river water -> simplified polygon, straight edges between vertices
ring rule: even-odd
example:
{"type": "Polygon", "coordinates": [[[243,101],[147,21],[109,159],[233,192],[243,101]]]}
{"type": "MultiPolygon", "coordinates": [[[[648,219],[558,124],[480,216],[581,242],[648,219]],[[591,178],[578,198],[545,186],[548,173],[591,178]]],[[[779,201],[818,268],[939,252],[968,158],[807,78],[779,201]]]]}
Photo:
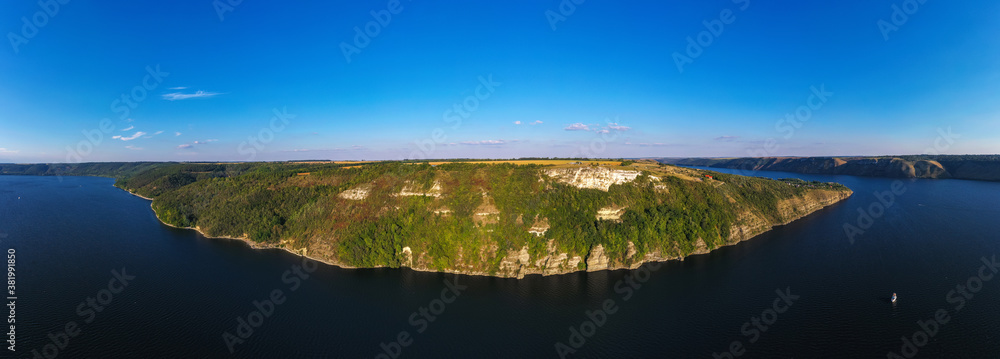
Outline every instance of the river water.
{"type": "Polygon", "coordinates": [[[1,357],[49,357],[72,358],[323,358],[560,357],[627,357],[854,358],[916,353],[917,357],[997,357],[1000,353],[1000,281],[985,264],[1000,252],[1000,183],[953,180],[910,180],[761,172],[755,176],[842,182],[856,192],[851,198],[745,242],[706,254],[631,271],[609,271],[516,279],[461,276],[396,269],[345,269],[312,263],[280,250],[255,250],[238,241],[206,238],[193,231],[166,227],[156,219],[147,201],[113,187],[110,178],[0,176],[0,249],[15,252],[15,352],[4,349],[1,357]],[[897,292],[900,300],[893,305],[888,298],[897,292]],[[848,236],[844,224],[858,228],[848,236]]]}

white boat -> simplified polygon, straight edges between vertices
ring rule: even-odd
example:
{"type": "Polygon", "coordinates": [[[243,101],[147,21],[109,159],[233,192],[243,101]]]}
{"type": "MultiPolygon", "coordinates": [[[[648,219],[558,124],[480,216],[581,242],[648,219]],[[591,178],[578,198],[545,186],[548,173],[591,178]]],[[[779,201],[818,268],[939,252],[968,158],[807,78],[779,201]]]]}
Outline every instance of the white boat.
{"type": "Polygon", "coordinates": [[[893,293],[891,297],[891,301],[892,303],[896,303],[897,299],[897,297],[896,293],[893,293]]]}

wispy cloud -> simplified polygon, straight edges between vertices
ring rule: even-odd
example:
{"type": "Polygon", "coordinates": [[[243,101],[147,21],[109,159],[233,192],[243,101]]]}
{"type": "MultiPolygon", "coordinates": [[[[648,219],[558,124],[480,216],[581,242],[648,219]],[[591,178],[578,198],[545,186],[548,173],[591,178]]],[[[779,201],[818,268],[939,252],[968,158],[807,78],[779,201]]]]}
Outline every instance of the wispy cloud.
{"type": "Polygon", "coordinates": [[[514,124],[516,125],[520,125],[523,123],[520,121],[514,121],[514,124]]]}
{"type": "MultiPolygon", "coordinates": [[[[575,123],[563,129],[570,131],[592,131],[603,134],[609,133],[613,131],[618,132],[623,132],[631,130],[631,128],[626,126],[620,125],[617,123],[610,122],[607,126],[602,126],[595,124],[591,125],[587,125],[582,123],[575,123]]],[[[537,121],[535,122],[541,123],[541,121],[537,121]]]]}
{"type": "Polygon", "coordinates": [[[737,140],[740,137],[738,136],[722,136],[714,138],[715,141],[732,142],[737,140]]]}
{"type": "Polygon", "coordinates": [[[183,90],[188,88],[186,87],[172,87],[168,89],[172,90],[183,90]]]}
{"type": "Polygon", "coordinates": [[[130,136],[126,137],[118,135],[113,136],[112,138],[114,139],[118,139],[124,141],[130,141],[138,138],[142,136],[146,135],[146,133],[141,131],[139,131],[130,136]]]}
{"type": "Polygon", "coordinates": [[[5,148],[0,148],[0,153],[17,153],[20,151],[18,150],[9,150],[5,148]]]}
{"type": "Polygon", "coordinates": [[[505,144],[509,142],[517,142],[515,141],[508,141],[500,139],[501,140],[494,140],[472,141],[468,141],[460,142],[460,144],[465,145],[501,145],[505,144]]]}
{"type": "Polygon", "coordinates": [[[143,148],[134,146],[132,145],[128,145],[124,147],[130,150],[143,150],[143,148]]]}
{"type": "Polygon", "coordinates": [[[627,131],[631,129],[630,127],[620,125],[617,123],[609,123],[606,129],[622,132],[627,131]]]}
{"type": "Polygon", "coordinates": [[[163,133],[165,131],[158,131],[150,135],[143,136],[143,138],[151,138],[155,136],[163,133]]]}
{"type": "Polygon", "coordinates": [[[196,145],[204,145],[209,143],[218,141],[218,139],[209,139],[205,140],[196,140],[191,143],[187,143],[179,145],[175,148],[179,149],[183,149],[192,148],[196,145]]]}
{"type": "Polygon", "coordinates": [[[179,136],[183,133],[180,132],[175,132],[175,136],[179,136]]]}
{"type": "Polygon", "coordinates": [[[130,125],[130,126],[121,130],[122,131],[128,131],[133,129],[134,127],[134,125],[130,125]]]}
{"type": "Polygon", "coordinates": [[[177,92],[165,94],[163,96],[164,99],[172,101],[177,100],[181,100],[195,98],[204,98],[216,96],[222,94],[215,92],[207,92],[199,90],[194,93],[183,93],[177,92]]]}
{"type": "Polygon", "coordinates": [[[544,122],[540,120],[537,120],[531,123],[531,125],[534,125],[541,124],[544,122]]]}
{"type": "Polygon", "coordinates": [[[338,152],[355,151],[366,150],[366,147],[359,145],[353,145],[347,148],[340,148],[312,149],[306,148],[285,150],[281,150],[281,152],[338,152]]]}

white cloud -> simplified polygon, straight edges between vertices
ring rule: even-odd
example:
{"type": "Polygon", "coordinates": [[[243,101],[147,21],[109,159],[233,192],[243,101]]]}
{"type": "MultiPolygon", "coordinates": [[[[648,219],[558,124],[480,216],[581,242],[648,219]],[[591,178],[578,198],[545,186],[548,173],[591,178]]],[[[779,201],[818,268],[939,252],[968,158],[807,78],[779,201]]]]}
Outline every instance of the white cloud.
{"type": "Polygon", "coordinates": [[[544,122],[540,120],[537,120],[531,123],[531,125],[534,125],[541,124],[544,122]]]}
{"type": "Polygon", "coordinates": [[[161,134],[165,131],[160,130],[162,131],[158,131],[153,134],[154,136],[157,135],[161,134]]]}
{"type": "Polygon", "coordinates": [[[178,149],[185,149],[193,147],[193,145],[189,144],[182,144],[175,147],[178,149]]]}
{"type": "Polygon", "coordinates": [[[197,140],[192,143],[196,144],[205,144],[218,141],[218,139],[208,139],[201,141],[197,140]]]}
{"type": "Polygon", "coordinates": [[[172,87],[168,89],[172,90],[183,90],[188,88],[186,87],[172,87]]]}
{"type": "Polygon", "coordinates": [[[133,129],[134,127],[134,125],[130,125],[130,126],[121,130],[122,131],[128,131],[133,129]]]}
{"type": "Polygon", "coordinates": [[[575,123],[565,128],[565,130],[570,131],[588,131],[590,130],[589,126],[581,123],[575,123]]]}
{"type": "Polygon", "coordinates": [[[183,133],[180,132],[175,132],[175,136],[179,136],[183,133]]]}
{"type": "Polygon", "coordinates": [[[520,121],[515,121],[514,124],[516,125],[520,125],[523,123],[520,121]]]}
{"type": "Polygon", "coordinates": [[[143,150],[143,148],[138,147],[130,145],[128,145],[124,147],[130,150],[143,150]]]}
{"type": "Polygon", "coordinates": [[[606,129],[623,132],[631,129],[630,127],[618,125],[617,123],[609,123],[609,124],[606,129]]]}
{"type": "Polygon", "coordinates": [[[207,92],[199,90],[194,93],[187,94],[178,92],[166,94],[162,95],[164,99],[172,101],[177,100],[181,100],[193,98],[205,98],[219,95],[222,93],[212,92],[207,92]]]}
{"type": "Polygon", "coordinates": [[[18,150],[9,150],[5,148],[0,148],[0,153],[17,153],[20,151],[18,150]]]}
{"type": "Polygon", "coordinates": [[[130,141],[140,137],[146,135],[146,133],[141,131],[137,132],[131,136],[127,137],[116,135],[111,138],[115,139],[119,139],[123,141],[130,141]]]}
{"type": "Polygon", "coordinates": [[[732,142],[738,139],[740,137],[738,136],[722,136],[714,138],[715,141],[732,142]]]}

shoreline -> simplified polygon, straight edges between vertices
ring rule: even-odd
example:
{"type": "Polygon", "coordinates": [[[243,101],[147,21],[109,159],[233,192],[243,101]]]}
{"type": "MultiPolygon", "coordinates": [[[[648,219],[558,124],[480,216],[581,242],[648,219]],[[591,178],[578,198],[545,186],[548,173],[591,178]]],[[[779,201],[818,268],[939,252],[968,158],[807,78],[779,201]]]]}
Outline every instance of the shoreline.
{"type": "Polygon", "coordinates": [[[344,269],[359,269],[359,268],[330,262],[299,253],[286,248],[269,245],[263,245],[245,238],[241,238],[224,236],[212,236],[208,235],[196,227],[182,227],[173,225],[165,222],[160,219],[158,214],[152,206],[152,198],[145,197],[124,189],[118,188],[126,192],[140,198],[150,201],[150,207],[159,223],[170,227],[179,229],[192,230],[204,237],[208,239],[224,239],[237,241],[245,243],[249,248],[257,250],[270,249],[282,250],[290,254],[311,259],[311,260],[344,269]]]}
{"type": "MultiPolygon", "coordinates": [[[[633,270],[651,263],[663,263],[673,261],[683,261],[689,257],[708,254],[714,251],[725,247],[734,246],[740,243],[757,237],[772,230],[777,227],[786,225],[797,220],[805,217],[825,208],[841,202],[853,195],[853,190],[847,196],[834,202],[824,205],[809,213],[791,219],[783,223],[775,224],[764,230],[741,239],[720,246],[710,250],[692,252],[686,256],[680,256],[673,258],[651,258],[634,264],[630,266],[614,267],[609,266],[603,269],[590,271],[585,268],[566,272],[548,274],[534,273],[517,276],[503,276],[480,272],[465,272],[450,270],[443,270],[423,269],[406,266],[401,266],[395,269],[409,269],[417,272],[450,274],[483,277],[517,279],[521,279],[528,276],[538,276],[545,277],[572,274],[583,272],[593,272],[627,270],[633,270]]],[[[240,238],[224,236],[209,236],[196,227],[180,227],[169,224],[161,220],[152,205],[153,199],[142,196],[122,188],[115,186],[115,187],[135,196],[150,201],[150,208],[153,212],[156,219],[162,224],[173,228],[193,230],[202,236],[209,239],[222,239],[233,240],[242,242],[252,249],[257,250],[271,249],[280,250],[324,264],[343,269],[371,269],[392,268],[383,266],[371,267],[355,267],[316,258],[287,248],[253,242],[247,238],[240,238]]]]}

